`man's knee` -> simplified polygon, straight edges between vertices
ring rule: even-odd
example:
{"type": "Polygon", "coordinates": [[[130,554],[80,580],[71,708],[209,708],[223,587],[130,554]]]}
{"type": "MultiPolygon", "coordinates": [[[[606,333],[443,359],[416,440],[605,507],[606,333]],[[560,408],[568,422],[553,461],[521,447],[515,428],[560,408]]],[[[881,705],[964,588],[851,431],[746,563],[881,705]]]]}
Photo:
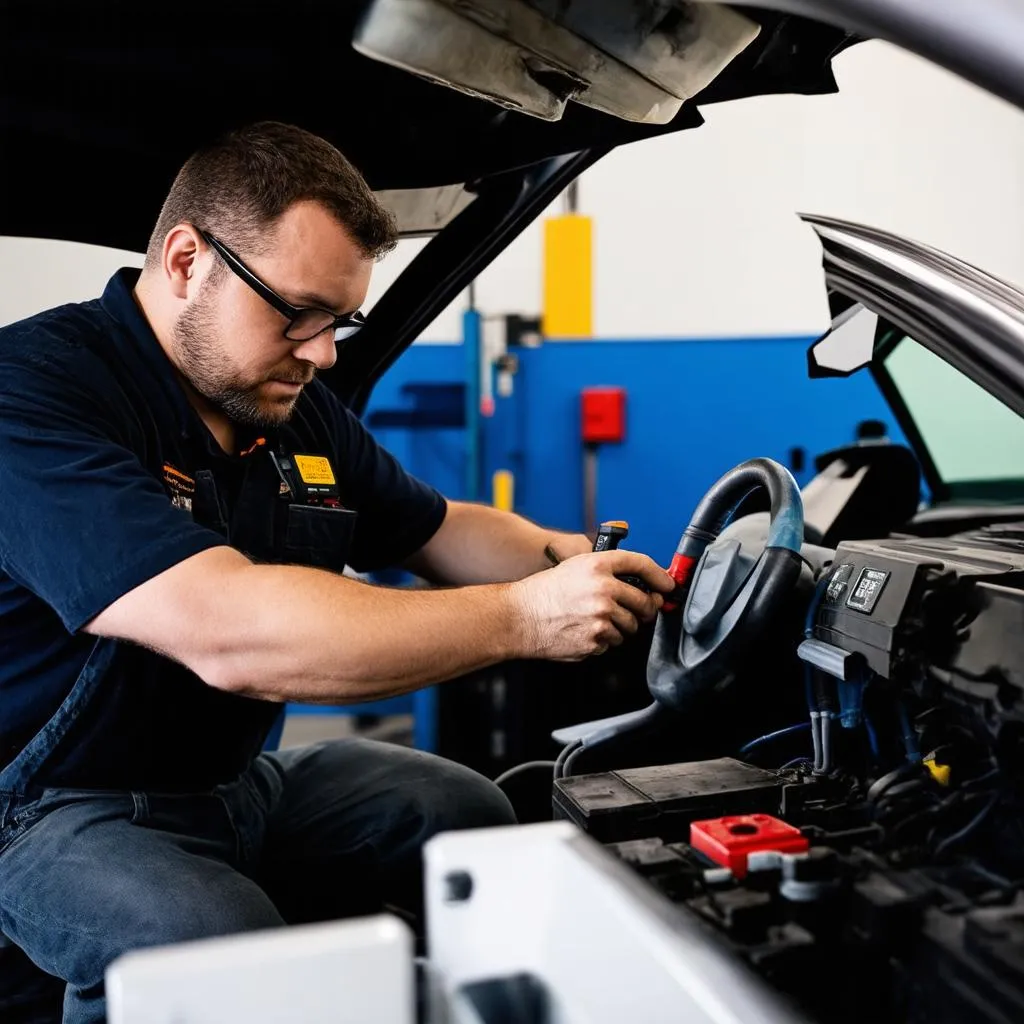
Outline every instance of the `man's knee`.
{"type": "Polygon", "coordinates": [[[330,742],[304,749],[290,749],[271,756],[288,778],[284,788],[290,803],[300,805],[299,819],[321,815],[325,806],[335,805],[340,820],[348,823],[354,836],[362,828],[391,834],[393,840],[416,838],[421,842],[442,831],[515,824],[515,814],[507,798],[490,780],[462,765],[425,752],[369,740],[355,739],[330,742]]]}
{"type": "Polygon", "coordinates": [[[88,987],[99,983],[107,966],[121,955],[138,949],[282,926],[284,921],[267,898],[252,898],[227,901],[207,892],[197,891],[191,893],[168,894],[168,899],[152,898],[147,906],[138,907],[138,913],[98,913],[93,921],[63,922],[55,919],[48,928],[34,924],[19,928],[17,915],[11,921],[17,938],[47,970],[62,977],[77,987],[88,987]]]}
{"type": "Polygon", "coordinates": [[[105,975],[107,968],[123,955],[140,949],[173,945],[189,941],[283,926],[284,922],[269,900],[260,894],[250,899],[239,893],[229,900],[186,884],[180,892],[149,896],[149,905],[140,905],[138,914],[121,911],[94,933],[80,927],[70,929],[57,926],[45,934],[33,936],[41,963],[68,983],[64,1002],[65,1020],[98,1021],[105,1019],[105,975]]]}
{"type": "Polygon", "coordinates": [[[284,775],[284,798],[273,819],[268,845],[270,862],[327,861],[354,855],[367,856],[369,862],[392,866],[419,860],[423,844],[441,832],[515,824],[515,814],[508,800],[491,781],[463,766],[428,753],[368,740],[350,739],[303,749],[285,750],[269,757],[284,775]]]}
{"type": "Polygon", "coordinates": [[[215,893],[196,891],[183,899],[173,898],[165,902],[157,900],[143,920],[134,922],[132,927],[139,945],[168,945],[194,940],[280,927],[285,923],[268,897],[254,885],[249,885],[215,893]]]}
{"type": "Polygon", "coordinates": [[[430,770],[415,789],[418,808],[423,818],[425,838],[447,831],[509,825],[516,821],[513,809],[506,796],[494,783],[478,773],[462,765],[431,756],[429,760],[430,770]]]}

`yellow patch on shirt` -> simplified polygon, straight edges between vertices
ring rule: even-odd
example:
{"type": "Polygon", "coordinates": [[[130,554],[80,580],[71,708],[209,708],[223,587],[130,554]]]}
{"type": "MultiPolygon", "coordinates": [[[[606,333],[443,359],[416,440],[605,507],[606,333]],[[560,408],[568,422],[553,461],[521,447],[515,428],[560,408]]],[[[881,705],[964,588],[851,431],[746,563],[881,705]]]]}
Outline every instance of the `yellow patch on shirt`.
{"type": "Polygon", "coordinates": [[[295,454],[293,458],[302,480],[306,485],[332,486],[336,484],[335,476],[329,460],[322,456],[305,455],[295,454]]]}

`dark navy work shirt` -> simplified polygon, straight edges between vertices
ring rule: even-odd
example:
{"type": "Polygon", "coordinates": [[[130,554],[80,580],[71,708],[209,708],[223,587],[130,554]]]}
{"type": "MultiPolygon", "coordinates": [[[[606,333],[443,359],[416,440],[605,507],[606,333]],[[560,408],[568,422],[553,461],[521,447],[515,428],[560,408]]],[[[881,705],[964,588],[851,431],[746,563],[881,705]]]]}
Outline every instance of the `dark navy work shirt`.
{"type": "MultiPolygon", "coordinates": [[[[36,734],[58,714],[98,642],[80,629],[122,595],[184,559],[227,542],[261,561],[279,553],[270,534],[279,484],[266,491],[266,447],[327,457],[333,468],[342,505],[359,513],[347,545],[347,563],[360,572],[397,564],[422,547],[443,522],[446,506],[439,493],[406,473],[326,387],[316,380],[303,390],[290,421],[254,448],[245,437],[247,454],[224,454],[189,403],[173,370],[131,293],[139,272],[124,269],[112,278],[101,299],[53,309],[0,330],[0,766],[10,763],[36,734]],[[195,481],[213,483],[215,511],[199,515],[195,481]]],[[[280,706],[215,690],[178,663],[134,644],[118,643],[97,692],[35,774],[40,785],[175,791],[206,789],[237,776],[256,753],[280,706]]],[[[278,559],[319,565],[314,548],[305,559],[300,537],[297,556],[278,559]]]]}

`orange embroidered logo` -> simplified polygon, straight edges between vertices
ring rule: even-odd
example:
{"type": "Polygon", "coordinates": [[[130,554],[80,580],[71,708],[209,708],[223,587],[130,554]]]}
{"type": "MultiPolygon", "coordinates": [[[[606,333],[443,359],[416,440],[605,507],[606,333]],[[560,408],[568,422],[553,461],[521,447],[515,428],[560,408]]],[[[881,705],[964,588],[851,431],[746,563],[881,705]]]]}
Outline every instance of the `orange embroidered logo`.
{"type": "Polygon", "coordinates": [[[266,438],[259,437],[247,448],[239,453],[240,457],[247,457],[266,445],[266,438]]]}
{"type": "Polygon", "coordinates": [[[192,511],[192,502],[195,489],[195,480],[166,462],[163,466],[164,481],[170,495],[172,505],[188,512],[192,511]]]}

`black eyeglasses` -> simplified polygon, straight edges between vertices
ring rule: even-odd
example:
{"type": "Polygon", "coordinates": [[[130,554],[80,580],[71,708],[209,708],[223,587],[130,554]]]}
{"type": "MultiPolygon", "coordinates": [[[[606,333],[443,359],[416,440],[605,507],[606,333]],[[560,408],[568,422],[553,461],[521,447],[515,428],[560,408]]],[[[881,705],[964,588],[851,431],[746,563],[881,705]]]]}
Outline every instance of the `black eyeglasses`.
{"type": "Polygon", "coordinates": [[[359,311],[349,314],[337,315],[333,311],[317,307],[297,307],[287,301],[267,285],[226,245],[214,236],[197,227],[200,235],[221,257],[230,269],[254,291],[289,321],[284,331],[284,338],[297,342],[309,341],[326,330],[333,330],[335,341],[347,340],[365,325],[365,319],[359,311]]]}

